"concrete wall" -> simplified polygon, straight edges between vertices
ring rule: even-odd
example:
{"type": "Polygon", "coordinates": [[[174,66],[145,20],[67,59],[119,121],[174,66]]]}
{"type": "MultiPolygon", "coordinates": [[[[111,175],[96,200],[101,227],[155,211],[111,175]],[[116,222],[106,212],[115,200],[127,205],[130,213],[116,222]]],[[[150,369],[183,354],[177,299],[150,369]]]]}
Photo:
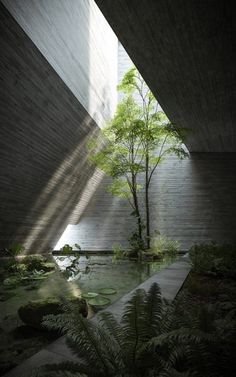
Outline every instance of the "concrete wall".
{"type": "Polygon", "coordinates": [[[54,246],[68,223],[77,222],[95,189],[102,178],[102,174],[95,171],[88,161],[86,144],[91,135],[98,135],[99,129],[93,118],[99,119],[96,114],[101,114],[100,122],[113,113],[116,95],[115,88],[117,70],[113,63],[117,55],[117,49],[111,46],[116,39],[107,24],[91,1],[26,1],[3,1],[9,10],[0,1],[0,125],[0,248],[9,246],[11,242],[23,242],[28,249],[35,252],[45,251],[54,246]],[[101,35],[94,30],[102,30],[104,37],[101,45],[101,35]]]}
{"type": "MultiPolygon", "coordinates": [[[[187,250],[193,243],[214,240],[221,242],[236,242],[235,228],[236,224],[236,177],[234,173],[236,164],[236,154],[224,153],[195,153],[188,159],[181,162],[174,157],[169,157],[154,174],[150,192],[152,230],[158,229],[162,234],[179,241],[182,250],[187,250]]],[[[83,249],[96,250],[111,250],[113,244],[118,243],[128,247],[127,239],[134,229],[133,219],[130,215],[131,210],[125,201],[111,196],[106,190],[111,179],[107,178],[101,182],[82,217],[77,225],[69,225],[56,247],[58,249],[66,243],[80,243],[83,249]]],[[[119,52],[118,77],[120,81],[127,70],[132,66],[132,62],[123,48],[119,43],[119,52]]]]}
{"type": "Polygon", "coordinates": [[[147,0],[143,1],[131,0],[114,0],[111,7],[111,0],[95,0],[123,45],[153,92],[156,96],[165,112],[172,121],[182,127],[189,129],[186,145],[191,152],[236,152],[236,133],[235,122],[236,116],[235,95],[236,81],[235,68],[236,64],[234,51],[236,40],[234,2],[222,0],[147,0]]]}
{"type": "MultiPolygon", "coordinates": [[[[235,231],[236,225],[236,178],[235,174],[236,154],[208,154],[194,153],[189,159],[179,162],[175,157],[169,158],[162,164],[153,179],[150,191],[152,230],[158,229],[162,234],[179,241],[182,250],[187,250],[195,242],[206,242],[213,240],[220,242],[236,242],[236,235],[235,231]]],[[[59,247],[68,242],[74,243],[79,242],[84,249],[95,250],[111,250],[113,243],[120,243],[124,246],[128,246],[127,239],[133,230],[133,219],[130,215],[131,210],[125,201],[111,196],[106,191],[106,187],[109,183],[109,178],[102,181],[91,200],[79,223],[68,228],[57,247],[59,247]]]]}
{"type": "Polygon", "coordinates": [[[10,13],[54,69],[71,91],[84,107],[99,126],[103,125],[105,120],[109,119],[113,113],[116,107],[116,92],[114,89],[117,84],[117,39],[101,12],[93,0],[5,0],[1,0],[10,13]]]}

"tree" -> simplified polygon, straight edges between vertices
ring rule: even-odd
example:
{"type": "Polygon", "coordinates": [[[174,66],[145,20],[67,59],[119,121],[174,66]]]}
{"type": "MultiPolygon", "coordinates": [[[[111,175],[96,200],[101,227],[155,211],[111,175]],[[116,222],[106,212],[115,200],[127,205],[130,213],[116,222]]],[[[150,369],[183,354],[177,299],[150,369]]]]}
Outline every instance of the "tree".
{"type": "Polygon", "coordinates": [[[150,220],[149,191],[152,178],[155,171],[161,162],[170,154],[174,154],[181,159],[189,156],[182,145],[183,139],[183,131],[175,125],[169,121],[163,111],[160,111],[158,103],[136,68],[131,68],[125,75],[121,83],[117,88],[125,95],[117,107],[116,114],[109,124],[102,131],[106,141],[103,149],[97,152],[97,142],[92,144],[92,161],[100,168],[113,178],[113,182],[109,189],[112,194],[125,198],[128,200],[133,210],[132,214],[136,217],[137,223],[137,231],[135,235],[138,240],[137,245],[141,248],[150,248],[150,220]],[[144,191],[145,213],[145,222],[142,218],[140,204],[140,191],[141,187],[140,183],[142,174],[144,177],[144,191]],[[143,228],[147,229],[146,230],[145,240],[143,234],[143,228]]]}
{"type": "Polygon", "coordinates": [[[135,102],[132,96],[127,95],[118,105],[115,116],[112,120],[102,131],[105,141],[101,148],[99,148],[99,141],[93,140],[89,143],[89,147],[91,154],[91,161],[102,170],[113,178],[113,182],[108,189],[112,194],[127,199],[132,209],[132,215],[135,216],[137,224],[137,237],[139,241],[139,247],[143,248],[144,244],[143,235],[143,225],[141,216],[138,192],[141,187],[138,183],[138,175],[144,171],[143,161],[142,138],[142,123],[140,120],[140,108],[135,102]]]}
{"type": "Polygon", "coordinates": [[[146,226],[146,234],[147,248],[150,249],[150,219],[149,196],[149,190],[153,174],[159,165],[168,155],[173,154],[181,159],[186,158],[188,154],[182,145],[184,137],[184,130],[179,128],[168,120],[163,111],[158,110],[159,106],[157,101],[136,68],[134,67],[127,72],[118,88],[126,94],[133,97],[139,107],[139,117],[143,159],[144,163],[145,181],[145,198],[146,226]]]}

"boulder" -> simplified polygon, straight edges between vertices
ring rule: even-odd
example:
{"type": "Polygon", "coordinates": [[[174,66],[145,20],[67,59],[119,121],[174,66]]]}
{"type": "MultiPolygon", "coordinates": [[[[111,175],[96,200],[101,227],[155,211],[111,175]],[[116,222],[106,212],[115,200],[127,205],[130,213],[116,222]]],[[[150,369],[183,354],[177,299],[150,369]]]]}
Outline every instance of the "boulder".
{"type": "MultiPolygon", "coordinates": [[[[62,305],[60,300],[55,298],[46,298],[48,299],[43,299],[31,301],[26,304],[21,306],[18,310],[18,314],[21,320],[27,325],[40,330],[44,329],[42,325],[42,320],[45,315],[51,314],[55,315],[63,313],[62,305]]],[[[74,303],[78,303],[80,307],[80,313],[85,317],[87,317],[88,311],[86,301],[82,299],[78,298],[73,298],[70,300],[74,303]]]]}

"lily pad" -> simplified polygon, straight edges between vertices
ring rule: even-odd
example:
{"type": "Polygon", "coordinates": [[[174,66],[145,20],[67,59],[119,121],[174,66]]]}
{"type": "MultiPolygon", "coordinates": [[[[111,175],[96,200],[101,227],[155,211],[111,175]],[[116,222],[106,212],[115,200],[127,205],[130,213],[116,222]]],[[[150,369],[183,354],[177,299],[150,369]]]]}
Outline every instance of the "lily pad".
{"type": "Polygon", "coordinates": [[[98,293],[92,292],[86,292],[88,293],[84,293],[83,292],[82,297],[86,299],[90,299],[94,298],[98,296],[98,293]]]}
{"type": "Polygon", "coordinates": [[[101,288],[99,291],[100,294],[108,295],[112,295],[118,292],[113,288],[101,288]]]}
{"type": "Polygon", "coordinates": [[[110,299],[109,298],[103,297],[99,295],[95,297],[88,300],[88,303],[92,306],[98,307],[102,307],[108,305],[110,303],[110,299]]]}

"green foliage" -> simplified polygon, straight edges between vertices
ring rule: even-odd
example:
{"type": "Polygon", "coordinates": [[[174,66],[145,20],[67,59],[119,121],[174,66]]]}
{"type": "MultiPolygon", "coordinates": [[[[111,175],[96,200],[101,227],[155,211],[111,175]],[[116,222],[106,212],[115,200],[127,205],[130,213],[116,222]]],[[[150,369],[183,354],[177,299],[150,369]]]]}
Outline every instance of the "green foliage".
{"type": "Polygon", "coordinates": [[[121,244],[118,243],[113,245],[113,249],[114,257],[113,255],[114,260],[124,259],[125,257],[125,252],[122,247],[121,244]]]}
{"type": "Polygon", "coordinates": [[[66,244],[59,250],[62,251],[63,255],[70,255],[74,253],[74,247],[77,251],[81,250],[81,249],[80,245],[76,243],[77,244],[72,245],[72,246],[68,244],[66,244]]]}
{"type": "Polygon", "coordinates": [[[25,257],[22,262],[26,266],[26,270],[29,272],[34,272],[32,271],[36,270],[38,271],[43,270],[44,263],[46,262],[46,259],[41,256],[35,255],[31,255],[25,257]]]}
{"type": "Polygon", "coordinates": [[[5,250],[6,254],[9,258],[9,259],[5,265],[5,269],[10,271],[12,270],[13,272],[18,263],[18,261],[16,257],[22,253],[25,249],[24,246],[18,243],[14,243],[7,248],[5,250]]]}
{"type": "MultiPolygon", "coordinates": [[[[236,375],[236,364],[235,360],[236,340],[236,306],[235,295],[233,301],[230,302],[228,297],[225,302],[218,300],[212,304],[199,305],[199,301],[191,300],[197,297],[195,296],[181,295],[178,299],[175,308],[175,315],[178,325],[189,326],[194,330],[199,330],[208,336],[208,354],[204,371],[201,375],[205,377],[211,370],[211,375],[215,377],[226,377],[236,375]]],[[[199,372],[197,364],[201,359],[201,352],[195,354],[195,369],[199,372]]],[[[197,292],[201,297],[205,297],[205,293],[201,290],[197,292]]]]}
{"type": "Polygon", "coordinates": [[[23,274],[24,274],[25,267],[21,264],[20,264],[18,259],[17,256],[21,254],[24,250],[25,249],[22,245],[18,243],[14,243],[4,250],[6,253],[8,257],[8,259],[4,264],[3,269],[4,267],[4,272],[12,273],[16,273],[20,276],[19,277],[23,274]]]}
{"type": "Polygon", "coordinates": [[[160,234],[159,232],[155,232],[154,235],[151,240],[151,252],[155,255],[161,255],[166,254],[173,255],[173,256],[177,254],[179,249],[179,242],[174,240],[172,240],[165,236],[160,234]]]}
{"type": "Polygon", "coordinates": [[[228,244],[219,245],[212,242],[207,244],[197,244],[191,247],[189,254],[191,266],[193,271],[195,272],[204,274],[208,273],[222,276],[223,277],[234,277],[236,272],[236,257],[235,259],[236,251],[236,245],[226,245],[228,244]]]}
{"type": "Polygon", "coordinates": [[[7,250],[10,255],[10,256],[15,257],[21,254],[25,249],[23,245],[18,243],[15,243],[11,245],[10,246],[7,250]]]}
{"type": "MultiPolygon", "coordinates": [[[[67,336],[67,343],[75,355],[79,357],[78,362],[70,362],[54,365],[45,366],[42,373],[47,373],[48,377],[55,375],[55,371],[69,373],[75,376],[80,373],[88,377],[122,377],[133,377],[174,375],[179,376],[192,376],[195,367],[198,371],[204,370],[204,363],[209,360],[207,348],[212,340],[212,336],[197,328],[191,329],[191,324],[182,327],[182,313],[176,321],[176,307],[163,301],[157,284],[153,284],[148,292],[137,290],[126,305],[120,323],[110,312],[102,312],[99,317],[100,321],[94,322],[83,318],[75,307],[67,304],[64,308],[65,312],[56,316],[49,315],[45,317],[44,324],[49,329],[59,330],[67,336]]],[[[206,374],[198,374],[202,376],[209,376],[206,374]]]]}
{"type": "Polygon", "coordinates": [[[5,279],[4,278],[3,284],[5,287],[12,288],[12,289],[17,287],[17,286],[20,282],[20,277],[16,276],[11,276],[9,277],[5,279]]]}
{"type": "MultiPolygon", "coordinates": [[[[112,195],[125,199],[129,200],[132,196],[129,185],[127,181],[121,178],[120,179],[116,179],[109,185],[108,190],[112,195]]],[[[141,186],[139,185],[137,185],[137,190],[140,190],[141,186]]]]}
{"type": "MultiPolygon", "coordinates": [[[[118,105],[114,118],[110,122],[102,131],[104,142],[97,140],[90,141],[89,146],[91,157],[91,161],[100,169],[113,178],[113,182],[109,188],[111,194],[127,200],[135,213],[135,218],[137,226],[135,233],[139,240],[137,243],[137,248],[150,247],[150,224],[149,201],[149,188],[153,174],[159,165],[168,155],[173,154],[182,159],[188,156],[188,154],[182,145],[184,135],[184,131],[171,123],[163,112],[158,110],[158,104],[152,93],[135,67],[128,70],[118,88],[125,95],[118,105]],[[141,197],[144,193],[145,213],[145,222],[142,216],[140,208],[141,197]],[[142,186],[138,183],[139,179],[143,174],[144,178],[144,190],[141,191],[142,186]],[[143,235],[144,230],[141,224],[145,224],[146,234],[145,239],[143,235]]],[[[132,249],[134,245],[133,239],[131,239],[132,249]]]]}
{"type": "Polygon", "coordinates": [[[209,280],[205,281],[206,280],[200,280],[198,274],[197,277],[191,274],[191,278],[190,276],[187,283],[187,288],[190,293],[195,295],[199,295],[204,297],[213,296],[217,294],[218,294],[219,290],[218,286],[216,285],[214,281],[209,280]]]}
{"type": "Polygon", "coordinates": [[[136,252],[136,257],[140,257],[139,256],[141,250],[144,250],[145,247],[144,242],[141,238],[140,240],[139,234],[137,232],[133,232],[135,233],[132,233],[128,240],[130,245],[131,250],[130,250],[129,254],[134,257],[136,252]]]}
{"type": "MultiPolygon", "coordinates": [[[[47,297],[47,298],[30,301],[27,303],[19,307],[18,314],[21,320],[27,325],[37,329],[43,329],[42,324],[43,317],[47,315],[57,315],[63,313],[63,303],[60,299],[53,297],[47,297]]],[[[76,306],[82,316],[87,316],[87,305],[85,300],[73,297],[67,299],[70,300],[70,305],[76,306]]]]}

